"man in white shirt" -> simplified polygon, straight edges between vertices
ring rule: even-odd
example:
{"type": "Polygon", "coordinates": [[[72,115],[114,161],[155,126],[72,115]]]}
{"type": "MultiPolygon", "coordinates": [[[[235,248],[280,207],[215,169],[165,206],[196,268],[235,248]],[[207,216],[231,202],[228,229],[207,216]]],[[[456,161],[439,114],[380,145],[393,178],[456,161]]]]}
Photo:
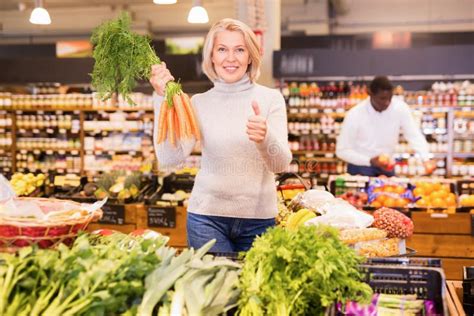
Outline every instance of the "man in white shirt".
{"type": "Polygon", "coordinates": [[[399,142],[399,136],[401,131],[411,147],[424,160],[426,172],[431,173],[434,169],[434,165],[429,159],[428,143],[415,122],[410,109],[406,103],[396,98],[392,99],[393,93],[393,87],[387,76],[374,77],[369,86],[369,97],[352,108],[345,117],[337,143],[336,150],[336,156],[348,163],[348,173],[355,175],[377,176],[382,175],[393,176],[394,174],[387,157],[393,154],[396,146],[399,142]]]}

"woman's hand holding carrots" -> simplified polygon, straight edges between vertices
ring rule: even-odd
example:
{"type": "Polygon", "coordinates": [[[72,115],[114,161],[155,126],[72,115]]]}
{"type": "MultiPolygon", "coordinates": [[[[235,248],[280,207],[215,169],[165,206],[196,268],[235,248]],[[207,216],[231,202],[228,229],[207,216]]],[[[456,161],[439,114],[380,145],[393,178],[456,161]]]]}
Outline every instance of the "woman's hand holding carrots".
{"type": "Polygon", "coordinates": [[[165,97],[161,105],[157,123],[158,131],[157,144],[163,143],[167,139],[171,145],[175,146],[178,141],[186,139],[194,138],[199,141],[201,137],[199,129],[191,103],[189,96],[183,92],[180,84],[174,82],[174,78],[166,67],[164,61],[161,64],[152,66],[152,74],[150,82],[157,94],[165,97]]]}
{"type": "Polygon", "coordinates": [[[163,96],[165,95],[165,91],[166,85],[169,81],[173,81],[174,79],[170,72],[166,67],[166,65],[163,61],[161,64],[157,64],[152,66],[152,70],[150,80],[150,82],[154,89],[158,95],[163,96]]]}
{"type": "Polygon", "coordinates": [[[257,102],[253,100],[252,107],[255,114],[248,118],[247,127],[247,133],[249,140],[253,141],[257,143],[261,143],[265,138],[267,131],[267,127],[266,120],[261,114],[259,106],[257,102]]]}

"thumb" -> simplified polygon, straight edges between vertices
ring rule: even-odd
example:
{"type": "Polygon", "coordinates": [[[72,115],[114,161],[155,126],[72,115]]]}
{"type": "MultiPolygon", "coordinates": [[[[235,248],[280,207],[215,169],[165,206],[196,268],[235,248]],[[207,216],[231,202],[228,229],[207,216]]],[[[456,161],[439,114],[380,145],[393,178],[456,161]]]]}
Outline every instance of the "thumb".
{"type": "Polygon", "coordinates": [[[258,104],[256,101],[252,101],[252,107],[255,114],[255,115],[259,116],[261,112],[258,104]]]}

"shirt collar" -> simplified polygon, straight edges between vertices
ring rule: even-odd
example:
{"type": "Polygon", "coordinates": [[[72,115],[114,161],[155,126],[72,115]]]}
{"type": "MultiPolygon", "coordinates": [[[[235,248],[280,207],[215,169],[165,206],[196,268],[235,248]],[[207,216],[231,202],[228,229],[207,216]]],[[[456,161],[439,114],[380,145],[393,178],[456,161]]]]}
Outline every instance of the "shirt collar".
{"type": "Polygon", "coordinates": [[[225,82],[221,79],[217,79],[214,83],[214,90],[220,92],[228,93],[232,93],[241,92],[249,89],[253,87],[254,85],[250,80],[249,76],[246,73],[239,81],[232,83],[227,83],[225,82]]]}

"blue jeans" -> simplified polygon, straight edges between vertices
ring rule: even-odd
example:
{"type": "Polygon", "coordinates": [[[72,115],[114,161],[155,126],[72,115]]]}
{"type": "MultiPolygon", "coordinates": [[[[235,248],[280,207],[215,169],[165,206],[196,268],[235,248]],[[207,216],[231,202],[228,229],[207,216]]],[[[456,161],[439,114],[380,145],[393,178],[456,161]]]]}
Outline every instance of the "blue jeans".
{"type": "Polygon", "coordinates": [[[370,166],[362,166],[354,165],[349,163],[347,167],[347,172],[352,175],[361,175],[365,176],[376,177],[380,175],[385,175],[389,177],[394,176],[394,172],[392,171],[388,171],[381,169],[377,167],[370,166]]]}
{"type": "Polygon", "coordinates": [[[253,219],[213,216],[187,213],[187,234],[188,246],[197,249],[212,239],[216,239],[216,243],[210,250],[210,252],[219,253],[232,253],[246,251],[250,248],[256,236],[263,234],[267,229],[275,225],[275,219],[253,219]]]}

